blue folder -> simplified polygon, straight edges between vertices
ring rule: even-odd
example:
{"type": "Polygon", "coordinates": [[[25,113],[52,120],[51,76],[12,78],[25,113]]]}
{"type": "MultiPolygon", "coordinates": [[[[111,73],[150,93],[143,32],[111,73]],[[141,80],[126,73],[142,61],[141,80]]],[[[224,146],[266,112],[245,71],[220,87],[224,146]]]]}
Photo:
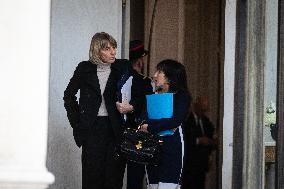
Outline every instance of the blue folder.
{"type": "Polygon", "coordinates": [[[148,118],[151,119],[152,119],[171,118],[173,115],[173,93],[161,93],[163,94],[158,94],[146,95],[147,105],[147,110],[148,118]]]}
{"type": "MultiPolygon", "coordinates": [[[[147,105],[147,110],[148,118],[151,119],[171,118],[172,118],[173,114],[173,93],[161,93],[163,94],[158,94],[146,95],[147,105]]],[[[172,130],[165,130],[158,133],[159,136],[170,136],[174,134],[174,131],[172,130]]]]}

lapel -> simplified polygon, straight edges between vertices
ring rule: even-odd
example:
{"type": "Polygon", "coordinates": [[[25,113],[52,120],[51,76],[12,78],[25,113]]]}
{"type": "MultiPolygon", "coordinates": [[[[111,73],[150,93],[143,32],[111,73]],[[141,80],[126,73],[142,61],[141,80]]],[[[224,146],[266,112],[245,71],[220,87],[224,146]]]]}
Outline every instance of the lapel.
{"type": "Polygon", "coordinates": [[[86,69],[84,75],[85,73],[87,77],[86,82],[89,86],[94,89],[94,91],[100,95],[101,94],[99,82],[97,74],[97,65],[90,62],[89,63],[87,68],[89,69],[86,69]]]}
{"type": "MultiPolygon", "coordinates": [[[[90,62],[89,61],[87,68],[88,69],[85,69],[83,74],[86,74],[87,77],[86,82],[89,86],[95,90],[97,94],[101,95],[101,91],[99,86],[99,80],[97,74],[97,65],[90,62]]],[[[118,78],[119,74],[119,70],[113,63],[111,66],[111,71],[103,94],[104,96],[107,94],[112,93],[110,92],[116,92],[115,90],[117,85],[116,80],[117,82],[116,78],[118,78]],[[113,90],[114,88],[114,91],[113,90]]]]}
{"type": "Polygon", "coordinates": [[[115,90],[117,85],[116,80],[118,72],[117,68],[113,66],[115,64],[112,64],[111,67],[111,71],[107,82],[106,85],[105,89],[103,94],[104,96],[110,94],[108,93],[116,92],[115,90]]]}

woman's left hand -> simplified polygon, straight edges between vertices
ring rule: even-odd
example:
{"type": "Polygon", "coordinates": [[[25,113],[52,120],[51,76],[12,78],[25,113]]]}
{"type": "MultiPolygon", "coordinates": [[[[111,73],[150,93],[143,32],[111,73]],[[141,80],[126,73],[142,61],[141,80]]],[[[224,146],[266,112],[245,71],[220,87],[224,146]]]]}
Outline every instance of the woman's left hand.
{"type": "Polygon", "coordinates": [[[141,125],[139,130],[144,132],[148,133],[147,127],[148,129],[148,124],[144,124],[142,125],[141,125]]]}
{"type": "Polygon", "coordinates": [[[123,114],[125,114],[133,111],[133,106],[126,101],[121,103],[120,102],[116,102],[116,106],[118,111],[123,114]]]}

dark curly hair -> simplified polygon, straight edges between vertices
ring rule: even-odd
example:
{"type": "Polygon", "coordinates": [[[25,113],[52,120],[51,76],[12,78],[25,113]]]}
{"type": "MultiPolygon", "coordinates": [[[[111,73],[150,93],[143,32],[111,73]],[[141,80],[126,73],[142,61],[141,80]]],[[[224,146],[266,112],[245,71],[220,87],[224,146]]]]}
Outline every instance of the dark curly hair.
{"type": "Polygon", "coordinates": [[[169,84],[169,92],[187,92],[188,94],[187,80],[187,76],[186,71],[184,65],[180,63],[177,61],[171,59],[167,59],[162,61],[156,66],[157,71],[162,71],[165,75],[168,80],[169,84]]]}

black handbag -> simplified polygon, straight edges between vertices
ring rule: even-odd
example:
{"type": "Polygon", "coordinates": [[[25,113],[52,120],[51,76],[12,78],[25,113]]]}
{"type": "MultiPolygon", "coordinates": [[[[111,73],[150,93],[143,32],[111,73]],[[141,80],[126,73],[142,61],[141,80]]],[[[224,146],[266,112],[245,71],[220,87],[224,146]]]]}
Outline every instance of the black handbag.
{"type": "Polygon", "coordinates": [[[163,142],[159,136],[148,133],[131,128],[128,128],[124,131],[122,141],[120,145],[120,150],[119,155],[123,156],[125,158],[129,161],[135,162],[140,164],[149,165],[147,164],[154,165],[158,165],[159,163],[161,151],[161,146],[163,142]]]}

